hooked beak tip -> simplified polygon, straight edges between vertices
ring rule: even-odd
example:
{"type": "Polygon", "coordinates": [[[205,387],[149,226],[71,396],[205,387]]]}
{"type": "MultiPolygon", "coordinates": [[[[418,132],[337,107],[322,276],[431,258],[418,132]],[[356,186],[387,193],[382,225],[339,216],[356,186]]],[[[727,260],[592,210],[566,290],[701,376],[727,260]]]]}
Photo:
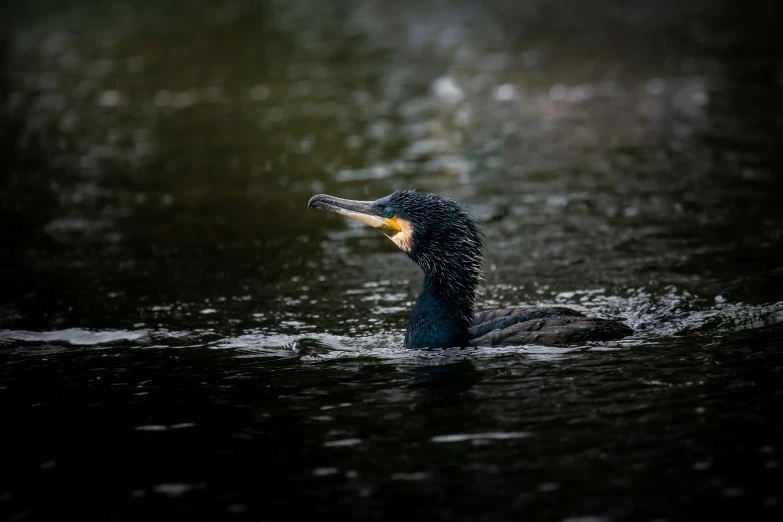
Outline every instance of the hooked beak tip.
{"type": "Polygon", "coordinates": [[[318,204],[320,200],[324,195],[322,194],[318,194],[309,199],[307,206],[308,210],[312,208],[318,208],[318,204]]]}

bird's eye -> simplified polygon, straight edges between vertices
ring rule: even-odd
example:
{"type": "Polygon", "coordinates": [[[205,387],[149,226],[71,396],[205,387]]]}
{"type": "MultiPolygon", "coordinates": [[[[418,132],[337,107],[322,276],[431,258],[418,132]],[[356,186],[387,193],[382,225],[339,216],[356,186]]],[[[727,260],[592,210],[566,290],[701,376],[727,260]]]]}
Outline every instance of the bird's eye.
{"type": "Polygon", "coordinates": [[[387,207],[384,212],[385,217],[389,219],[391,219],[395,214],[394,210],[390,207],[387,207]]]}

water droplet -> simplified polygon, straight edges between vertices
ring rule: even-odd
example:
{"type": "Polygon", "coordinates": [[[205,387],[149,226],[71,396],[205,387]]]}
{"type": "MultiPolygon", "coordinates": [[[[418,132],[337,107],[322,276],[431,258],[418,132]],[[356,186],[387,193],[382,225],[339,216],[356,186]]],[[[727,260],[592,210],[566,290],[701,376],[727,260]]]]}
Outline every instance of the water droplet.
{"type": "Polygon", "coordinates": [[[120,93],[116,90],[108,90],[103,92],[100,96],[99,100],[99,104],[104,107],[113,107],[117,106],[120,102],[120,93]]]}
{"type": "Polygon", "coordinates": [[[464,99],[464,92],[450,76],[444,76],[435,80],[432,87],[434,94],[441,100],[450,104],[456,104],[460,102],[464,99]]]}
{"type": "Polygon", "coordinates": [[[645,83],[645,88],[648,93],[652,95],[658,95],[662,93],[666,87],[665,82],[659,78],[654,78],[645,83]]]}
{"type": "Polygon", "coordinates": [[[267,99],[270,95],[271,91],[268,86],[261,84],[255,84],[250,90],[251,98],[257,101],[263,101],[267,99]]]}
{"type": "Polygon", "coordinates": [[[510,84],[502,84],[496,88],[494,96],[496,100],[501,101],[509,101],[513,99],[516,94],[515,87],[510,84]]]}
{"type": "Polygon", "coordinates": [[[549,93],[549,98],[553,101],[559,101],[563,100],[566,96],[568,91],[566,87],[562,84],[555,84],[550,88],[549,93]]]}
{"type": "Polygon", "coordinates": [[[338,468],[330,467],[324,467],[320,468],[317,468],[313,470],[313,475],[320,476],[327,476],[336,474],[339,472],[338,468]]]}

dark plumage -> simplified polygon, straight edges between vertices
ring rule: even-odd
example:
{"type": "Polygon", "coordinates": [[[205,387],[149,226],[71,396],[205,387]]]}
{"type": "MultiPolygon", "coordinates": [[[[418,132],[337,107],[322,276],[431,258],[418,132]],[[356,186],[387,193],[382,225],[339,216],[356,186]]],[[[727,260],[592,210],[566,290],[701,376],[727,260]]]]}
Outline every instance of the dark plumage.
{"type": "Polygon", "coordinates": [[[585,317],[580,313],[563,307],[519,309],[510,308],[474,313],[475,297],[480,278],[483,259],[483,238],[476,218],[463,207],[452,200],[434,195],[405,190],[371,202],[346,200],[325,195],[316,195],[308,202],[308,208],[322,208],[355,218],[379,229],[397,244],[424,271],[424,283],[413,310],[405,338],[405,346],[409,348],[532,344],[561,345],[617,339],[630,335],[634,331],[618,321],[585,317]]]}

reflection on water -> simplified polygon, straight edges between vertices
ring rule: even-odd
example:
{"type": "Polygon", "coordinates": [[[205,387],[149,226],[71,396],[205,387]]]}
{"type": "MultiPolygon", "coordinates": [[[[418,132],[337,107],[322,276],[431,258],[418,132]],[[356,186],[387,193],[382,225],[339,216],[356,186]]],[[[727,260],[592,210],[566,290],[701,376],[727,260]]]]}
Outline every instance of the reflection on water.
{"type": "Polygon", "coordinates": [[[779,514],[780,348],[783,307],[783,214],[779,209],[783,91],[775,29],[763,10],[712,2],[664,3],[546,0],[530,2],[254,2],[238,0],[160,4],[86,1],[71,5],[38,0],[6,7],[12,24],[0,42],[1,243],[0,358],[5,369],[0,395],[11,451],[0,502],[10,519],[45,518],[56,505],[89,510],[102,518],[145,518],[152,512],[217,519],[247,513],[261,519],[322,512],[360,518],[409,517],[412,505],[426,518],[475,520],[546,519],[775,519],[779,514]],[[479,308],[556,304],[629,321],[638,333],[620,342],[564,348],[533,347],[421,351],[402,350],[402,335],[421,280],[418,269],[376,231],[304,209],[310,196],[320,191],[354,199],[375,199],[402,187],[432,191],[468,204],[484,221],[488,250],[479,308]]]}

